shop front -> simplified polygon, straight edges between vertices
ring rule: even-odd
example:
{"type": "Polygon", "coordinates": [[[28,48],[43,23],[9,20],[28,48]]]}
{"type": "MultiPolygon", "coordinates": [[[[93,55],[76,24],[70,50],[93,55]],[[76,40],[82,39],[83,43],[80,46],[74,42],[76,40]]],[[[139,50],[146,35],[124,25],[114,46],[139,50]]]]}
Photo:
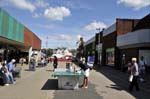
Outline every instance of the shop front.
{"type": "Polygon", "coordinates": [[[126,65],[129,60],[130,62],[132,57],[136,57],[138,61],[136,62],[138,62],[141,56],[143,56],[147,62],[146,62],[148,67],[149,65],[150,67],[150,29],[141,29],[139,30],[135,30],[137,31],[130,32],[124,35],[118,36],[117,39],[117,46],[118,46],[122,56],[124,53],[126,58],[125,64],[126,62],[126,65]]]}

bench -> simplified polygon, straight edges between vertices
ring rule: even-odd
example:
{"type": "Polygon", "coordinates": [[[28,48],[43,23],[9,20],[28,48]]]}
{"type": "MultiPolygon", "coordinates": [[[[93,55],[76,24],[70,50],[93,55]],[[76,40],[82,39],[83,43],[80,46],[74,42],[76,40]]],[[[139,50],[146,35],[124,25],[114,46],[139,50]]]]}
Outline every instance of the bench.
{"type": "Polygon", "coordinates": [[[14,79],[15,77],[19,77],[20,79],[21,75],[21,67],[16,67],[14,71],[13,70],[13,75],[14,79]]]}
{"type": "MultiPolygon", "coordinates": [[[[13,76],[14,78],[19,77],[20,79],[21,75],[21,68],[17,68],[19,67],[15,68],[15,70],[13,72],[13,76]]],[[[4,85],[4,75],[0,69],[0,85],[4,85]]]]}

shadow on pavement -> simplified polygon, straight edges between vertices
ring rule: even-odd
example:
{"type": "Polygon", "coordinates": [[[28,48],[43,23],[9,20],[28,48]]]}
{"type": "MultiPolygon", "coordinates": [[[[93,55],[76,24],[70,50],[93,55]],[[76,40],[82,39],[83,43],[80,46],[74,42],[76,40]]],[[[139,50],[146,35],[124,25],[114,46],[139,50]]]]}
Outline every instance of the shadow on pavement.
{"type": "Polygon", "coordinates": [[[43,66],[39,65],[35,67],[38,68],[42,68],[47,66],[45,65],[43,66]]]}
{"type": "Polygon", "coordinates": [[[45,83],[43,87],[42,86],[41,90],[58,90],[58,80],[56,79],[48,79],[45,83]]]}
{"type": "Polygon", "coordinates": [[[52,99],[105,99],[97,93],[95,88],[96,86],[90,83],[89,84],[89,88],[88,89],[84,89],[83,87],[83,89],[71,90],[56,90],[54,93],[54,98],[52,99]]]}
{"type": "Polygon", "coordinates": [[[58,80],[56,79],[48,79],[45,83],[41,89],[42,90],[55,90],[54,94],[54,98],[52,99],[104,99],[103,97],[96,92],[96,86],[93,84],[89,83],[89,88],[87,89],[81,88],[74,90],[66,90],[58,89],[58,80]]]}
{"type": "Polygon", "coordinates": [[[45,71],[49,72],[53,72],[55,70],[49,70],[51,69],[45,71]]]}
{"type": "Polygon", "coordinates": [[[36,71],[34,70],[26,69],[23,71],[36,71]]]}
{"type": "Polygon", "coordinates": [[[118,90],[123,90],[123,88],[121,88],[121,86],[111,84],[111,86],[107,86],[105,87],[110,88],[118,90]]]}
{"type": "MultiPolygon", "coordinates": [[[[150,95],[150,90],[147,90],[146,86],[145,88],[141,87],[145,84],[144,83],[140,83],[139,81],[140,91],[136,91],[134,87],[132,92],[129,92],[128,90],[129,84],[128,80],[128,76],[127,73],[124,73],[118,70],[116,70],[113,68],[104,66],[100,68],[94,68],[96,71],[101,73],[110,80],[116,84],[108,86],[105,87],[114,89],[119,90],[121,90],[119,91],[123,90],[129,93],[137,99],[149,99],[150,95]]],[[[148,85],[147,87],[149,87],[148,85]]]]}

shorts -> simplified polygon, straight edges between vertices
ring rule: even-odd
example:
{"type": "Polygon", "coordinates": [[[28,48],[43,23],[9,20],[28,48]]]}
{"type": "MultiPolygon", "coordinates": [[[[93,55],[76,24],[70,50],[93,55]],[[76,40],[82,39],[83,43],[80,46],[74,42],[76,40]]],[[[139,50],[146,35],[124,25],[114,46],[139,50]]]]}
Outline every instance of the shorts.
{"type": "Polygon", "coordinates": [[[90,69],[89,68],[85,70],[85,77],[89,77],[90,69]]]}
{"type": "Polygon", "coordinates": [[[140,72],[139,70],[140,74],[145,74],[145,69],[143,68],[144,69],[140,69],[140,72]]]}

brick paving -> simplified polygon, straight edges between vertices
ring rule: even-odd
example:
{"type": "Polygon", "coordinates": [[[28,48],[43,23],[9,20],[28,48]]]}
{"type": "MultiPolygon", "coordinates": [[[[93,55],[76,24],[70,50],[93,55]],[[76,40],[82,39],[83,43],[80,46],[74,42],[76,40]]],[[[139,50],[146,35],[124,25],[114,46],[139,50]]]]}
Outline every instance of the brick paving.
{"type": "MultiPolygon", "coordinates": [[[[149,99],[150,95],[149,83],[149,79],[148,78],[146,83],[141,83],[141,90],[138,92],[134,90],[133,92],[128,92],[128,79],[127,74],[122,72],[118,70],[114,70],[113,68],[105,67],[97,68],[96,70],[92,70],[91,73],[89,80],[89,87],[88,89],[68,90],[59,90],[57,85],[58,83],[56,78],[52,77],[52,71],[53,69],[52,64],[48,64],[48,66],[44,67],[40,67],[35,70],[37,71],[28,71],[28,67],[23,65],[22,70],[21,78],[17,78],[17,83],[16,85],[4,86],[0,86],[0,99],[149,99]]],[[[59,63],[59,68],[64,68],[66,63],[62,62],[64,63],[59,63]]],[[[81,84],[83,79],[81,77],[80,81],[80,85],[81,84]]],[[[149,78],[149,77],[150,76],[146,77],[149,78]]]]}

